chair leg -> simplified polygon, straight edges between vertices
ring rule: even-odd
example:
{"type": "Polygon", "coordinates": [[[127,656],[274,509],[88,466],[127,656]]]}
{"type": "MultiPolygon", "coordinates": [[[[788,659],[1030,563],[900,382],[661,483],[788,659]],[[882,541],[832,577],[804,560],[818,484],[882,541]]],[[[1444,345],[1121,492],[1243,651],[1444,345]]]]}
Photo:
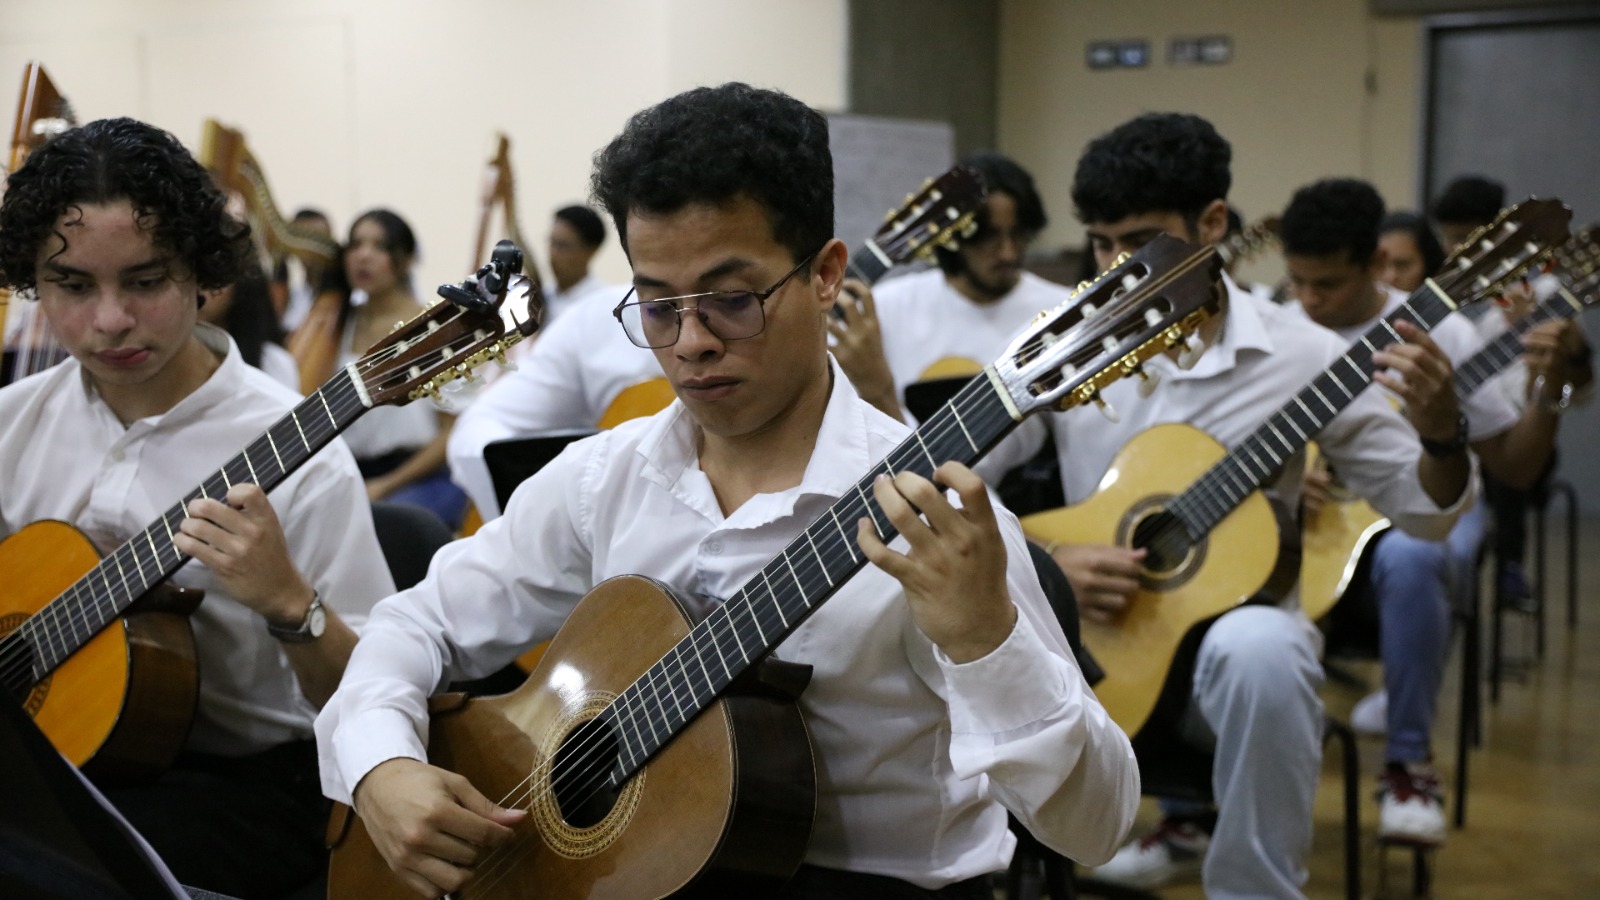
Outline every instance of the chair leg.
{"type": "Polygon", "coordinates": [[[1534,621],[1535,633],[1535,660],[1542,660],[1545,652],[1545,610],[1547,605],[1548,593],[1546,589],[1547,581],[1547,557],[1545,512],[1549,501],[1535,514],[1535,535],[1537,576],[1536,576],[1534,621]]]}
{"type": "Polygon", "coordinates": [[[1345,813],[1344,836],[1346,895],[1349,900],[1361,900],[1360,858],[1361,852],[1360,839],[1359,762],[1354,731],[1348,725],[1325,715],[1323,739],[1325,745],[1330,738],[1336,740],[1340,745],[1343,780],[1345,813]]]}
{"type": "Polygon", "coordinates": [[[1577,627],[1578,580],[1578,505],[1576,491],[1573,485],[1565,481],[1560,481],[1560,490],[1566,500],[1567,572],[1567,617],[1569,630],[1577,627]]]}

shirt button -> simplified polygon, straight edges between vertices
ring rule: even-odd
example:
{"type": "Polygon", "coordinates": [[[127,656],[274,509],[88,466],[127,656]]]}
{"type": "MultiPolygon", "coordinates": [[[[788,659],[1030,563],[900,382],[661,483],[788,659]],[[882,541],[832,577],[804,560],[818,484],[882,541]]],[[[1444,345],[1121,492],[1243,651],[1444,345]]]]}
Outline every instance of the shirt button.
{"type": "Polygon", "coordinates": [[[112,451],[110,455],[111,460],[116,463],[120,463],[124,461],[125,457],[124,451],[119,448],[112,451]]]}
{"type": "Polygon", "coordinates": [[[710,541],[705,546],[705,550],[709,555],[716,556],[721,555],[723,547],[721,543],[716,541],[710,541]]]}

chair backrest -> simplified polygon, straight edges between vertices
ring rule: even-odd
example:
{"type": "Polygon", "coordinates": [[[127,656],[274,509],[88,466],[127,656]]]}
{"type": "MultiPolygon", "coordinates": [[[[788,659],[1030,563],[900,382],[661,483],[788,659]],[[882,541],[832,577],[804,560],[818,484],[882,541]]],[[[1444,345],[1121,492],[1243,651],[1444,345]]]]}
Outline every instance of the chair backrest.
{"type": "Polygon", "coordinates": [[[428,509],[411,504],[376,501],[371,504],[375,531],[397,589],[402,590],[415,585],[425,576],[434,553],[454,538],[450,529],[439,516],[428,509]]]}
{"type": "Polygon", "coordinates": [[[576,440],[597,433],[592,430],[570,430],[491,442],[483,448],[484,459],[492,480],[500,508],[504,510],[512,494],[521,483],[541,469],[552,460],[569,444],[576,440]]]}

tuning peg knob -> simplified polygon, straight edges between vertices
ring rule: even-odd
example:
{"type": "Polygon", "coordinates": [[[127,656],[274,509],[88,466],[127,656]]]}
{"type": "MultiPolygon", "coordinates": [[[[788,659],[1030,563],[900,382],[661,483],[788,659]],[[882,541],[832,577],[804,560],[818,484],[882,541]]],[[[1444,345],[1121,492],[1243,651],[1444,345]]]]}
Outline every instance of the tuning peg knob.
{"type": "Polygon", "coordinates": [[[1133,372],[1139,379],[1136,389],[1138,394],[1141,398],[1147,398],[1153,394],[1160,382],[1160,372],[1149,373],[1142,365],[1135,368],[1133,372]]]}
{"type": "Polygon", "coordinates": [[[1179,368],[1186,371],[1192,369],[1197,363],[1205,348],[1204,344],[1194,334],[1188,334],[1183,341],[1183,348],[1179,353],[1176,361],[1179,368]]]}
{"type": "Polygon", "coordinates": [[[1091,399],[1108,421],[1114,424],[1120,422],[1120,415],[1115,408],[1097,392],[1091,399]]]}

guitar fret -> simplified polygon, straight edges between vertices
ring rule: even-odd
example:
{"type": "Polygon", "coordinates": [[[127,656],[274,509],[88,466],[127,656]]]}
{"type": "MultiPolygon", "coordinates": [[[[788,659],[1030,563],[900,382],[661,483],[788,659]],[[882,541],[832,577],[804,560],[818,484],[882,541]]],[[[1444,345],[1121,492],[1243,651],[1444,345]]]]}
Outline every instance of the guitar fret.
{"type": "Polygon", "coordinates": [[[865,507],[865,511],[873,526],[875,534],[881,539],[888,533],[886,528],[882,527],[879,523],[872,503],[858,482],[856,486],[856,490],[862,501],[865,507]]]}
{"type": "Polygon", "coordinates": [[[839,533],[842,541],[842,546],[844,546],[849,554],[853,564],[857,558],[854,544],[843,528],[834,509],[830,507],[829,512],[830,517],[839,533]]]}
{"type": "Polygon", "coordinates": [[[750,619],[755,626],[762,645],[767,645],[769,642],[759,620],[758,616],[753,605],[750,592],[742,592],[744,595],[746,606],[750,619]]]}
{"type": "Polygon", "coordinates": [[[1401,342],[1403,339],[1396,329],[1390,323],[1387,319],[1380,320],[1381,327],[1392,336],[1395,342],[1401,342]]]}
{"type": "Polygon", "coordinates": [[[280,473],[287,474],[287,467],[285,467],[273,436],[269,430],[266,434],[267,441],[272,452],[279,469],[280,473]]]}
{"type": "Polygon", "coordinates": [[[825,579],[827,580],[830,587],[834,586],[834,581],[827,569],[826,564],[817,548],[808,526],[803,532],[811,549],[813,554],[822,570],[825,579]]]}
{"type": "MultiPolygon", "coordinates": [[[[722,610],[729,625],[729,630],[732,634],[738,647],[740,656],[747,664],[750,661],[751,657],[744,645],[739,632],[738,624],[734,617],[734,611],[725,606],[722,610]]],[[[739,592],[742,596],[743,591],[739,592]]]]}
{"type": "MultiPolygon", "coordinates": [[[[782,623],[783,628],[787,629],[789,625],[788,619],[784,612],[782,603],[772,586],[766,571],[762,569],[761,577],[769,596],[773,601],[773,607],[777,612],[782,623]]],[[[803,596],[804,587],[788,558],[786,549],[781,555],[803,596]]]]}
{"type": "Polygon", "coordinates": [[[967,441],[970,447],[975,451],[979,449],[977,444],[973,439],[966,425],[961,416],[959,408],[955,405],[951,403],[949,410],[967,441]]]}
{"type": "Polygon", "coordinates": [[[247,451],[241,455],[251,476],[250,481],[255,484],[260,485],[260,480],[256,473],[247,451]]]}

